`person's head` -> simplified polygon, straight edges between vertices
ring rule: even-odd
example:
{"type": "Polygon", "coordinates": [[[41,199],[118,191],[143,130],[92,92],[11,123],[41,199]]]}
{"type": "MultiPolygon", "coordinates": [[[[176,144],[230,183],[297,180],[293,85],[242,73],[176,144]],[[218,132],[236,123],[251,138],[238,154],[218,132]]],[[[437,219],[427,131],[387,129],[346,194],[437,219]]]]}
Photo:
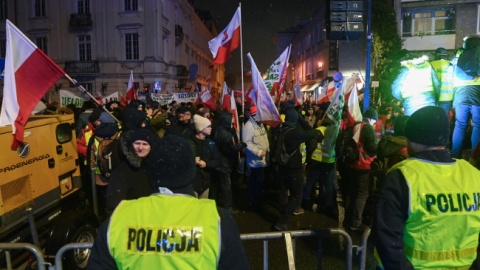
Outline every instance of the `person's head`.
{"type": "Polygon", "coordinates": [[[393,117],[398,117],[401,113],[401,108],[397,106],[393,106],[395,107],[392,107],[392,113],[393,117]]]}
{"type": "Polygon", "coordinates": [[[448,53],[446,49],[442,47],[440,47],[435,50],[435,60],[439,60],[441,59],[446,60],[450,57],[448,57],[448,53]]]}
{"type": "Polygon", "coordinates": [[[100,124],[100,119],[99,121],[100,116],[103,111],[103,109],[101,108],[95,108],[91,113],[88,118],[88,121],[94,125],[95,126],[101,125],[100,124]]]}
{"type": "Polygon", "coordinates": [[[368,108],[363,114],[363,118],[367,119],[369,124],[371,125],[375,124],[375,123],[378,119],[378,114],[376,110],[372,108],[368,108]]]}
{"type": "Polygon", "coordinates": [[[204,138],[203,137],[211,135],[212,127],[211,123],[209,119],[204,117],[197,114],[195,114],[193,118],[193,121],[195,128],[197,134],[201,134],[204,135],[200,137],[204,138]]]}
{"type": "Polygon", "coordinates": [[[107,103],[106,106],[107,110],[112,111],[117,108],[119,108],[120,104],[120,102],[116,101],[111,101],[107,103]]]}
{"type": "Polygon", "coordinates": [[[296,124],[297,124],[299,117],[299,113],[295,110],[288,110],[285,114],[285,122],[296,124]]]}
{"type": "Polygon", "coordinates": [[[255,119],[256,119],[257,107],[255,106],[251,106],[249,109],[249,113],[252,118],[255,119]]]}
{"type": "Polygon", "coordinates": [[[181,106],[176,110],[177,114],[178,121],[184,123],[184,124],[189,123],[192,117],[192,112],[190,108],[183,106],[181,106]]]}
{"type": "Polygon", "coordinates": [[[138,157],[143,158],[149,155],[150,151],[151,151],[151,147],[155,140],[156,136],[150,129],[139,129],[137,130],[132,130],[128,132],[129,141],[138,157]]]}
{"type": "Polygon", "coordinates": [[[445,149],[445,148],[449,141],[450,127],[448,117],[445,112],[441,107],[433,106],[426,106],[414,112],[407,121],[405,125],[404,132],[408,142],[408,148],[409,154],[429,150],[436,150],[445,149]]]}
{"type": "Polygon", "coordinates": [[[175,193],[192,194],[193,196],[193,189],[192,182],[196,172],[195,158],[192,147],[190,145],[185,139],[175,135],[168,135],[160,139],[156,140],[152,147],[147,164],[147,175],[153,188],[157,190],[161,187],[167,188],[175,193]]]}
{"type": "Polygon", "coordinates": [[[146,127],[146,123],[145,121],[146,117],[146,113],[143,110],[141,111],[133,107],[128,108],[128,107],[124,110],[123,115],[123,128],[126,130],[131,130],[138,129],[146,127]]]}
{"type": "Polygon", "coordinates": [[[138,110],[143,111],[145,110],[145,103],[143,101],[139,100],[132,100],[127,106],[127,108],[134,108],[138,110]]]}

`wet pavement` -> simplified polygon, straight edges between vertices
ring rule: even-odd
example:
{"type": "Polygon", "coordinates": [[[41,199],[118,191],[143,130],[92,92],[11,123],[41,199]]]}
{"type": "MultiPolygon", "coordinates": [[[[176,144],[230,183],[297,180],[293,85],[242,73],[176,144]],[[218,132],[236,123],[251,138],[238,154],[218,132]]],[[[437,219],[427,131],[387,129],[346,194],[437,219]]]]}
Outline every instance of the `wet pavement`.
{"type": "MultiPolygon", "coordinates": [[[[264,206],[260,209],[249,209],[246,198],[246,186],[243,184],[233,184],[233,190],[234,202],[236,206],[240,211],[236,214],[232,215],[236,221],[241,234],[254,233],[271,232],[275,231],[273,227],[279,215],[275,201],[276,194],[271,187],[269,188],[267,183],[264,190],[264,206]]],[[[344,213],[340,197],[338,201],[339,211],[338,218],[306,209],[305,213],[297,216],[292,216],[288,223],[289,230],[311,230],[327,228],[339,228],[345,230],[352,239],[353,245],[361,245],[360,241],[363,232],[351,231],[343,228],[342,224],[344,213]]],[[[322,260],[321,269],[346,269],[346,258],[345,241],[344,237],[337,235],[331,235],[323,239],[322,244],[322,260]]],[[[314,237],[301,237],[294,240],[295,252],[295,263],[296,269],[317,269],[317,256],[318,238],[314,237]]],[[[269,269],[288,269],[288,262],[285,239],[283,238],[269,240],[268,252],[269,264],[269,269]]],[[[244,240],[243,242],[250,262],[250,266],[252,270],[263,269],[263,240],[244,240]]],[[[368,242],[367,255],[365,269],[375,269],[375,262],[373,256],[372,244],[368,242]]],[[[353,256],[352,269],[359,269],[359,257],[353,251],[353,256]]]]}

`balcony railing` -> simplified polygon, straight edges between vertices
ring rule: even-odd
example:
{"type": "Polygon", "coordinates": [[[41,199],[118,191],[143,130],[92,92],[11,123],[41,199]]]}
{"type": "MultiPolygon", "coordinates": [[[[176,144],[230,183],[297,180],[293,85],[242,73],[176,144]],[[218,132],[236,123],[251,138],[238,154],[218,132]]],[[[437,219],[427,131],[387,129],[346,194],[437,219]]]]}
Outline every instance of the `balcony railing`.
{"type": "Polygon", "coordinates": [[[94,73],[99,73],[100,71],[99,65],[98,61],[94,60],[96,61],[69,61],[65,62],[64,72],[69,73],[75,73],[79,74],[94,73]]]}
{"type": "Polygon", "coordinates": [[[71,31],[76,31],[91,30],[93,27],[93,21],[90,13],[76,13],[74,14],[70,14],[69,29],[71,31]]]}

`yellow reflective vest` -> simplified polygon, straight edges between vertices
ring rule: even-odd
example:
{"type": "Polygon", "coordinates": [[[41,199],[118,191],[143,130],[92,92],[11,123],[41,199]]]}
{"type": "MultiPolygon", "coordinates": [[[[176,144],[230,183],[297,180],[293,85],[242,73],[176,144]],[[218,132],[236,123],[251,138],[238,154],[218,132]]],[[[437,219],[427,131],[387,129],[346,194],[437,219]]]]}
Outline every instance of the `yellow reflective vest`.
{"type": "MultiPolygon", "coordinates": [[[[328,140],[324,139],[321,143],[317,143],[317,147],[313,152],[311,158],[316,161],[321,162],[327,163],[331,163],[335,162],[336,157],[335,152],[335,144],[329,144],[328,140]]],[[[325,126],[320,126],[316,128],[316,129],[320,131],[324,136],[324,137],[328,136],[326,135],[327,127],[325,126]]]]}
{"type": "Polygon", "coordinates": [[[403,99],[405,99],[411,96],[417,96],[422,93],[429,92],[434,92],[431,76],[432,70],[432,65],[426,61],[422,64],[417,65],[409,63],[404,65],[411,71],[407,75],[404,81],[403,86],[401,89],[401,95],[403,99]]]}
{"type": "Polygon", "coordinates": [[[404,227],[404,253],[415,269],[442,269],[447,268],[468,269],[476,257],[480,228],[480,172],[462,159],[452,163],[438,163],[411,158],[394,165],[391,170],[400,169],[405,178],[410,191],[409,216],[404,227]]]}
{"type": "Polygon", "coordinates": [[[452,101],[453,99],[454,80],[453,73],[453,66],[450,65],[450,61],[442,59],[438,60],[431,61],[431,64],[436,73],[441,85],[438,101],[452,101]]]}
{"type": "Polygon", "coordinates": [[[200,199],[183,195],[174,194],[170,195],[164,194],[156,194],[135,200],[124,200],[117,207],[111,217],[108,232],[108,247],[119,269],[213,269],[217,269],[220,253],[220,220],[214,200],[200,199]]]}

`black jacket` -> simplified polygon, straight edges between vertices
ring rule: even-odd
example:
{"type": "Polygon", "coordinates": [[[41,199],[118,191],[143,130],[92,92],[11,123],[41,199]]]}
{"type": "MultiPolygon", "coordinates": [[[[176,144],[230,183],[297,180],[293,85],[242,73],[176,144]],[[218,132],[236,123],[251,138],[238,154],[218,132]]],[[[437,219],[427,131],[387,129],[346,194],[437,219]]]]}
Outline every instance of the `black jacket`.
{"type": "Polygon", "coordinates": [[[239,157],[239,153],[243,147],[243,144],[239,143],[239,139],[234,129],[231,128],[232,114],[223,112],[218,115],[217,124],[212,134],[218,150],[221,155],[222,163],[227,163],[231,171],[235,169],[238,163],[239,157]]]}
{"type": "Polygon", "coordinates": [[[289,154],[294,153],[288,161],[286,165],[282,166],[281,165],[281,169],[303,169],[302,156],[300,145],[313,138],[317,133],[309,125],[305,126],[308,130],[303,129],[300,125],[289,122],[284,122],[281,127],[279,131],[285,133],[284,137],[285,147],[285,151],[289,154]],[[289,131],[287,130],[292,129],[289,131]]]}
{"type": "Polygon", "coordinates": [[[154,192],[147,177],[146,168],[146,158],[142,158],[138,157],[130,143],[126,141],[125,136],[121,136],[119,145],[120,149],[120,164],[113,169],[109,182],[107,190],[106,212],[110,215],[119,203],[123,200],[130,200],[151,195],[154,192]]]}
{"type": "Polygon", "coordinates": [[[198,165],[196,169],[196,174],[193,183],[194,191],[201,194],[210,187],[210,183],[212,171],[215,170],[223,171],[222,165],[219,153],[214,142],[210,138],[206,138],[203,140],[198,139],[194,134],[189,141],[193,149],[195,157],[200,157],[200,159],[206,162],[206,167],[201,169],[198,165]]]}

